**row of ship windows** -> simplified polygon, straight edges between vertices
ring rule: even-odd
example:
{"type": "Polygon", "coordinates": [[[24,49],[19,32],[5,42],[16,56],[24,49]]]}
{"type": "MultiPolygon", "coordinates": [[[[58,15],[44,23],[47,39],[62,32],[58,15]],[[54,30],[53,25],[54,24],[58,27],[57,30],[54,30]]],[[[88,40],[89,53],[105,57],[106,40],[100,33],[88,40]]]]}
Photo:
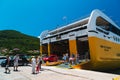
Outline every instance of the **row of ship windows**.
{"type": "MultiPolygon", "coordinates": [[[[120,42],[120,38],[113,36],[113,40],[117,42],[120,42]]],[[[109,39],[112,37],[108,37],[108,40],[109,39]]],[[[107,37],[107,36],[104,35],[104,37],[107,37]]]]}
{"type": "Polygon", "coordinates": [[[119,42],[120,42],[120,38],[116,37],[117,36],[109,37],[105,35],[103,36],[109,38],[107,39],[113,38],[114,41],[119,42]]]}
{"type": "MultiPolygon", "coordinates": [[[[105,34],[107,35],[110,34],[100,29],[96,28],[96,30],[105,34]]],[[[115,36],[113,36],[114,41],[119,42],[120,42],[120,38],[115,36]]],[[[104,37],[108,37],[107,36],[104,35],[104,37]]],[[[111,39],[110,38],[110,37],[107,38],[111,39]]]]}

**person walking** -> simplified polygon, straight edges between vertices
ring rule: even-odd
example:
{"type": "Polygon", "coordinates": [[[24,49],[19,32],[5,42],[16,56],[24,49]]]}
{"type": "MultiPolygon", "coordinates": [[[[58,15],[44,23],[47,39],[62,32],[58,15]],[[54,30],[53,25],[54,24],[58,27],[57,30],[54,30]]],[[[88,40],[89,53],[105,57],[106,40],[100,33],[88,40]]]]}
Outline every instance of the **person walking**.
{"type": "Polygon", "coordinates": [[[42,60],[41,56],[40,58],[39,56],[39,67],[41,71],[42,60]]]}
{"type": "Polygon", "coordinates": [[[5,66],[6,64],[5,69],[5,73],[10,73],[9,65],[10,61],[10,59],[8,55],[7,54],[6,59],[5,66]]]}
{"type": "Polygon", "coordinates": [[[36,67],[36,73],[39,73],[40,68],[39,67],[39,57],[36,57],[36,64],[37,62],[36,67]]]}
{"type": "Polygon", "coordinates": [[[35,70],[36,66],[36,60],[34,56],[33,56],[31,60],[32,66],[32,74],[36,74],[35,70]]]}
{"type": "Polygon", "coordinates": [[[13,59],[14,59],[14,71],[18,71],[18,65],[19,55],[17,55],[19,54],[15,55],[13,59]]]}
{"type": "Polygon", "coordinates": [[[69,56],[67,52],[66,55],[66,63],[64,64],[68,65],[69,61],[69,56]]]}
{"type": "Polygon", "coordinates": [[[78,52],[76,55],[76,64],[79,64],[79,57],[80,59],[78,52]]]}
{"type": "Polygon", "coordinates": [[[76,55],[72,54],[69,59],[69,61],[71,65],[75,64],[75,56],[76,55]]]}
{"type": "Polygon", "coordinates": [[[38,56],[37,61],[36,71],[38,74],[41,69],[42,60],[40,56],[38,56]]]}
{"type": "Polygon", "coordinates": [[[63,54],[63,58],[62,58],[64,61],[64,65],[66,62],[66,54],[63,54]]]}

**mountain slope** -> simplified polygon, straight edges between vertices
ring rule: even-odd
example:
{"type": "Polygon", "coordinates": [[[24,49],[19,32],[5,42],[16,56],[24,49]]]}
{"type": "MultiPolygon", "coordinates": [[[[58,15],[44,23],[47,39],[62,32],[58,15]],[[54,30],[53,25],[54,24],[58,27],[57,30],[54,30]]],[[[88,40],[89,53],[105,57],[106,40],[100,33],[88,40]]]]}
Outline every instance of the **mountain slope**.
{"type": "Polygon", "coordinates": [[[38,38],[23,34],[23,33],[13,30],[4,30],[0,31],[0,48],[1,52],[3,48],[4,49],[13,50],[15,48],[19,48],[21,52],[26,52],[32,50],[39,50],[39,39],[38,38]]]}

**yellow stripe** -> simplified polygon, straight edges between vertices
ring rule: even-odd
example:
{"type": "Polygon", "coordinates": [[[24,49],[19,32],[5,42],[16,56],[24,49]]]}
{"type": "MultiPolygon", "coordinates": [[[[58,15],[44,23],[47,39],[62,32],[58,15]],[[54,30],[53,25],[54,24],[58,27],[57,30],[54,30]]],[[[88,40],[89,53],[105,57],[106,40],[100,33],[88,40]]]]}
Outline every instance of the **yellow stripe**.
{"type": "Polygon", "coordinates": [[[48,56],[50,56],[51,51],[51,47],[49,42],[48,47],[48,56]]]}
{"type": "Polygon", "coordinates": [[[77,49],[76,40],[69,40],[69,46],[70,54],[77,54],[77,49]]]}

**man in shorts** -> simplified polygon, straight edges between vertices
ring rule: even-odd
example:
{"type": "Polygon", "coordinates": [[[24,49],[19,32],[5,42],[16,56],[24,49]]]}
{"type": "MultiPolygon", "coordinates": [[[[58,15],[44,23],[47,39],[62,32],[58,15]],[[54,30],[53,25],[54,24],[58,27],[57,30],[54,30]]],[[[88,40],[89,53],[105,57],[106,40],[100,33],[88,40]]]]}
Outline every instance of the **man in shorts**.
{"type": "Polygon", "coordinates": [[[14,56],[14,71],[18,71],[18,65],[19,55],[18,54],[14,56]]]}
{"type": "Polygon", "coordinates": [[[5,73],[11,73],[10,72],[9,66],[10,60],[10,59],[8,55],[7,54],[6,59],[5,66],[6,64],[5,69],[5,73]],[[7,72],[7,71],[8,71],[9,72],[7,72]]]}

